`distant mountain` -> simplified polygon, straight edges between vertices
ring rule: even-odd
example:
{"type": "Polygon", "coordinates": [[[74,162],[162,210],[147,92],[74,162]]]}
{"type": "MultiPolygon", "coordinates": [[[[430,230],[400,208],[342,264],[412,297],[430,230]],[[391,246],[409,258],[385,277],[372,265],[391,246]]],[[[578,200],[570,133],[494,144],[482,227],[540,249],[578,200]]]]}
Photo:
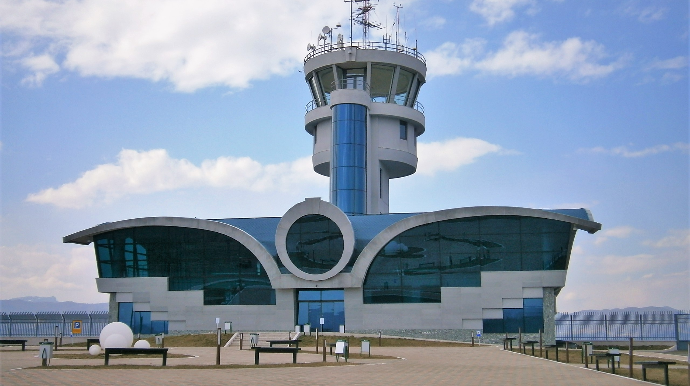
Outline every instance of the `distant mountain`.
{"type": "Polygon", "coordinates": [[[50,312],[103,311],[108,311],[108,303],[78,303],[70,301],[60,302],[54,297],[39,297],[29,296],[4,300],[0,300],[0,312],[50,312]]]}
{"type": "Polygon", "coordinates": [[[604,313],[613,312],[617,312],[621,313],[626,312],[636,312],[640,313],[645,312],[672,312],[676,313],[680,311],[671,307],[666,306],[662,307],[651,306],[647,307],[636,307],[616,308],[612,309],[590,310],[583,310],[577,312],[599,312],[604,313]]]}

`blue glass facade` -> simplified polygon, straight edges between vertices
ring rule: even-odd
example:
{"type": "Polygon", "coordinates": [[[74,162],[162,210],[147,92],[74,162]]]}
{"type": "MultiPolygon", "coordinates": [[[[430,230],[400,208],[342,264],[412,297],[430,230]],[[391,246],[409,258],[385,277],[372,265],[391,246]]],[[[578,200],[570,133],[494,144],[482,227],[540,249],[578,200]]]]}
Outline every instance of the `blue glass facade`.
{"type": "Polygon", "coordinates": [[[554,220],[513,216],[486,216],[442,221],[424,225],[407,230],[396,237],[380,250],[370,266],[363,287],[364,303],[414,303],[441,302],[441,287],[481,287],[481,271],[519,271],[566,270],[572,224],[554,220]]]}
{"type": "Polygon", "coordinates": [[[339,326],[345,324],[344,303],[344,292],[341,288],[334,290],[297,290],[297,325],[303,325],[309,323],[312,328],[321,328],[320,323],[320,318],[324,319],[323,331],[330,332],[339,332],[339,326]]]}
{"type": "Polygon", "coordinates": [[[347,214],[366,214],[366,182],[367,108],[361,105],[353,104],[338,104],[333,107],[332,112],[333,141],[331,167],[330,184],[331,202],[347,214]]]}
{"type": "Polygon", "coordinates": [[[168,333],[168,321],[151,321],[151,311],[133,311],[133,303],[129,302],[122,302],[118,304],[118,321],[127,324],[132,330],[133,334],[151,334],[168,333]]]}
{"type": "Polygon", "coordinates": [[[520,331],[524,333],[536,333],[544,329],[543,310],[543,299],[539,298],[525,298],[523,301],[523,308],[503,308],[503,319],[483,319],[484,333],[517,333],[520,331]]]}
{"type": "Polygon", "coordinates": [[[169,291],[204,290],[204,305],[260,305],[275,304],[275,292],[272,288],[268,276],[259,261],[249,250],[236,240],[222,234],[198,229],[171,227],[151,226],[122,229],[93,236],[100,278],[141,277],[168,277],[169,291]]]}

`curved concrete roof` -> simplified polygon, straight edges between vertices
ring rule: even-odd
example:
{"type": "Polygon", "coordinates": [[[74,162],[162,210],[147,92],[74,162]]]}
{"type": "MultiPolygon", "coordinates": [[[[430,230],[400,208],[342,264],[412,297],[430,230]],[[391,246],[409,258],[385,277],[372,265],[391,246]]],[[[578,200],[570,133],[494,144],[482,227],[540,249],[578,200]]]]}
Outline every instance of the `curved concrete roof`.
{"type": "Polygon", "coordinates": [[[278,266],[273,258],[263,245],[250,235],[244,231],[236,227],[216,221],[198,219],[175,217],[151,217],[145,218],[132,219],[106,223],[63,237],[63,242],[87,245],[93,242],[93,237],[98,234],[121,229],[146,226],[166,226],[199,229],[223,234],[238,241],[254,254],[265,269],[273,287],[276,288],[280,276],[280,272],[278,266]]]}

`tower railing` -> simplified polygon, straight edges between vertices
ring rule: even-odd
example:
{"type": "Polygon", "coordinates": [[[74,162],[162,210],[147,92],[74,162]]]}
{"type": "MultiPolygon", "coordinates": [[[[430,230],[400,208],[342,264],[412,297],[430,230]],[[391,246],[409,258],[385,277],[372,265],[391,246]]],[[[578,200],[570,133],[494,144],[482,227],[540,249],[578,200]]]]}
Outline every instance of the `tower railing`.
{"type": "Polygon", "coordinates": [[[343,50],[348,47],[353,47],[357,49],[366,49],[390,51],[398,52],[404,54],[414,57],[426,64],[426,60],[422,54],[418,52],[417,47],[408,47],[398,44],[386,42],[351,42],[349,43],[339,43],[333,44],[327,43],[310,51],[304,60],[305,64],[310,59],[320,55],[339,50],[343,50]]]}
{"type": "MultiPolygon", "coordinates": [[[[321,107],[316,99],[310,101],[306,104],[305,109],[307,113],[319,107],[321,107]]],[[[420,102],[416,101],[415,101],[412,107],[413,108],[423,114],[425,113],[424,107],[420,102]]],[[[377,101],[372,98],[372,102],[377,103],[388,103],[386,102],[377,101]]],[[[329,104],[325,104],[322,106],[326,106],[329,104]]]]}

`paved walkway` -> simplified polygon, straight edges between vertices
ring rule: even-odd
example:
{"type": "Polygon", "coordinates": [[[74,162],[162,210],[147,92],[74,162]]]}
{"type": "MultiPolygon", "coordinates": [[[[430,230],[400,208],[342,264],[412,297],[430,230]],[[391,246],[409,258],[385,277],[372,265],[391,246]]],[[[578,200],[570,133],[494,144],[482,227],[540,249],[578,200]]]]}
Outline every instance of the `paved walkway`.
{"type": "MultiPolygon", "coordinates": [[[[168,358],[168,368],[154,369],[56,369],[28,368],[41,364],[36,346],[22,352],[20,348],[0,348],[0,385],[74,385],[88,381],[101,385],[225,385],[229,384],[324,385],[446,385],[543,385],[547,384],[589,386],[643,385],[648,383],[583,368],[504,351],[495,346],[469,348],[430,348],[372,347],[372,354],[401,357],[405,359],[379,359],[351,360],[347,366],[217,369],[211,366],[207,369],[174,369],[180,365],[215,365],[215,348],[171,348],[170,353],[187,354],[196,356],[191,358],[168,358]]],[[[253,364],[253,351],[227,348],[221,350],[222,364],[253,364]]],[[[111,359],[111,364],[148,364],[160,366],[161,358],[141,359],[126,357],[111,359]]],[[[57,358],[52,361],[52,365],[102,365],[104,359],[84,359],[74,360],[57,358]]],[[[291,362],[291,354],[261,354],[261,364],[291,362]]],[[[298,363],[320,362],[322,357],[311,350],[298,354],[298,363]]],[[[74,350],[69,352],[86,353],[85,349],[74,350]]],[[[335,361],[334,357],[328,356],[328,361],[335,361]]]]}

